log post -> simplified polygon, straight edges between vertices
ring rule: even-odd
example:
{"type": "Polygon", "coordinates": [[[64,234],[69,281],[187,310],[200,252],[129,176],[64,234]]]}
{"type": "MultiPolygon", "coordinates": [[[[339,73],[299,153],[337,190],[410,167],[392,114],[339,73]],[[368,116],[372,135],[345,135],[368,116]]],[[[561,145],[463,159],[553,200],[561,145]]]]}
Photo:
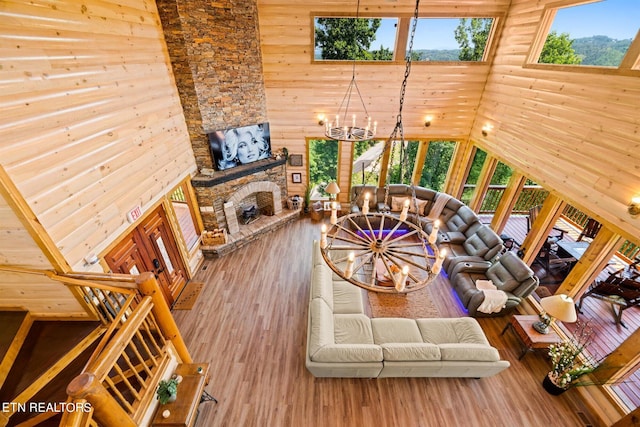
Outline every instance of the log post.
{"type": "Polygon", "coordinates": [[[182,362],[188,364],[193,363],[191,356],[168,306],[159,285],[154,276],[151,272],[144,272],[138,276],[137,281],[138,288],[143,295],[151,297],[153,302],[153,306],[152,311],[157,322],[160,327],[164,337],[172,342],[182,362]]]}
{"type": "Polygon", "coordinates": [[[94,374],[85,372],[73,379],[67,388],[67,394],[76,399],[84,399],[91,404],[93,411],[93,417],[102,425],[109,427],[136,427],[136,423],[131,418],[128,413],[124,410],[97,379],[94,374]]]}

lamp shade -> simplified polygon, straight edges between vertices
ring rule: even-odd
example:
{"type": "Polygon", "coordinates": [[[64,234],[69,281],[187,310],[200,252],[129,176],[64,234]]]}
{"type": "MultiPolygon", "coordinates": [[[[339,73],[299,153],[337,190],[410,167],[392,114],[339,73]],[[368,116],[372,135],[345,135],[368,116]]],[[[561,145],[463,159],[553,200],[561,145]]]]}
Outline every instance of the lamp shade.
{"type": "Polygon", "coordinates": [[[574,301],[571,297],[562,294],[542,298],[540,301],[540,305],[548,315],[564,322],[575,322],[577,318],[574,301]]]}
{"type": "Polygon", "coordinates": [[[336,182],[335,181],[332,181],[325,187],[325,191],[329,194],[334,195],[340,193],[340,189],[336,182]]]}

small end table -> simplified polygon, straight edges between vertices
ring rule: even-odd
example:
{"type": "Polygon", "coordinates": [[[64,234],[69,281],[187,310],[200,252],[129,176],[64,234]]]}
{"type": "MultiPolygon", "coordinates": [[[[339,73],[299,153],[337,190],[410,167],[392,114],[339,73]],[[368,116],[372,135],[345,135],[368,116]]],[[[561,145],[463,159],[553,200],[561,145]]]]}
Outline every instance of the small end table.
{"type": "Polygon", "coordinates": [[[533,324],[539,320],[539,316],[535,315],[513,315],[510,321],[503,330],[501,336],[511,327],[511,328],[522,343],[524,347],[518,359],[520,360],[530,351],[537,349],[548,349],[550,344],[559,343],[563,341],[551,327],[548,334],[540,334],[533,328],[533,324]]]}

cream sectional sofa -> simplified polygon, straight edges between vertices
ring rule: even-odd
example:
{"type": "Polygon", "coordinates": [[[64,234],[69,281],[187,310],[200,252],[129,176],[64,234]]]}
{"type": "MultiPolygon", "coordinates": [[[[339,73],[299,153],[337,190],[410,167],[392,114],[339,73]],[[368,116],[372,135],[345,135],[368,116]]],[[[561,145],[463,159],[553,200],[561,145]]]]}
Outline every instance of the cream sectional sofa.
{"type": "Polygon", "coordinates": [[[509,362],[500,359],[497,349],[491,346],[476,320],[472,318],[411,319],[405,318],[370,318],[365,313],[363,301],[363,290],[334,276],[322,257],[317,240],[313,245],[312,267],[306,357],[306,367],[315,377],[471,377],[475,378],[492,376],[509,367],[509,362]]]}

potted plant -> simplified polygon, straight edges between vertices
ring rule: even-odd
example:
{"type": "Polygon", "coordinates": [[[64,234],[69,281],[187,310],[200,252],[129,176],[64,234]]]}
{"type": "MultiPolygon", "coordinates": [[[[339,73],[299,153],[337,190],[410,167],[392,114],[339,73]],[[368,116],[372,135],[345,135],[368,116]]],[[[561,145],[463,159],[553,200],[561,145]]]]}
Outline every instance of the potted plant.
{"type": "Polygon", "coordinates": [[[309,212],[309,208],[311,200],[311,188],[309,185],[305,186],[303,200],[304,198],[304,212],[305,214],[309,212]]]}
{"type": "Polygon", "coordinates": [[[157,391],[157,398],[161,404],[164,404],[175,401],[177,397],[177,387],[179,382],[177,378],[173,378],[166,380],[160,380],[157,391]]]}
{"type": "Polygon", "coordinates": [[[582,384],[576,380],[584,375],[592,372],[597,368],[599,361],[592,357],[584,353],[593,332],[586,324],[579,325],[572,337],[560,343],[550,345],[549,350],[549,354],[552,365],[552,369],[547,375],[543,381],[543,386],[550,394],[559,395],[570,388],[582,384]]]}

